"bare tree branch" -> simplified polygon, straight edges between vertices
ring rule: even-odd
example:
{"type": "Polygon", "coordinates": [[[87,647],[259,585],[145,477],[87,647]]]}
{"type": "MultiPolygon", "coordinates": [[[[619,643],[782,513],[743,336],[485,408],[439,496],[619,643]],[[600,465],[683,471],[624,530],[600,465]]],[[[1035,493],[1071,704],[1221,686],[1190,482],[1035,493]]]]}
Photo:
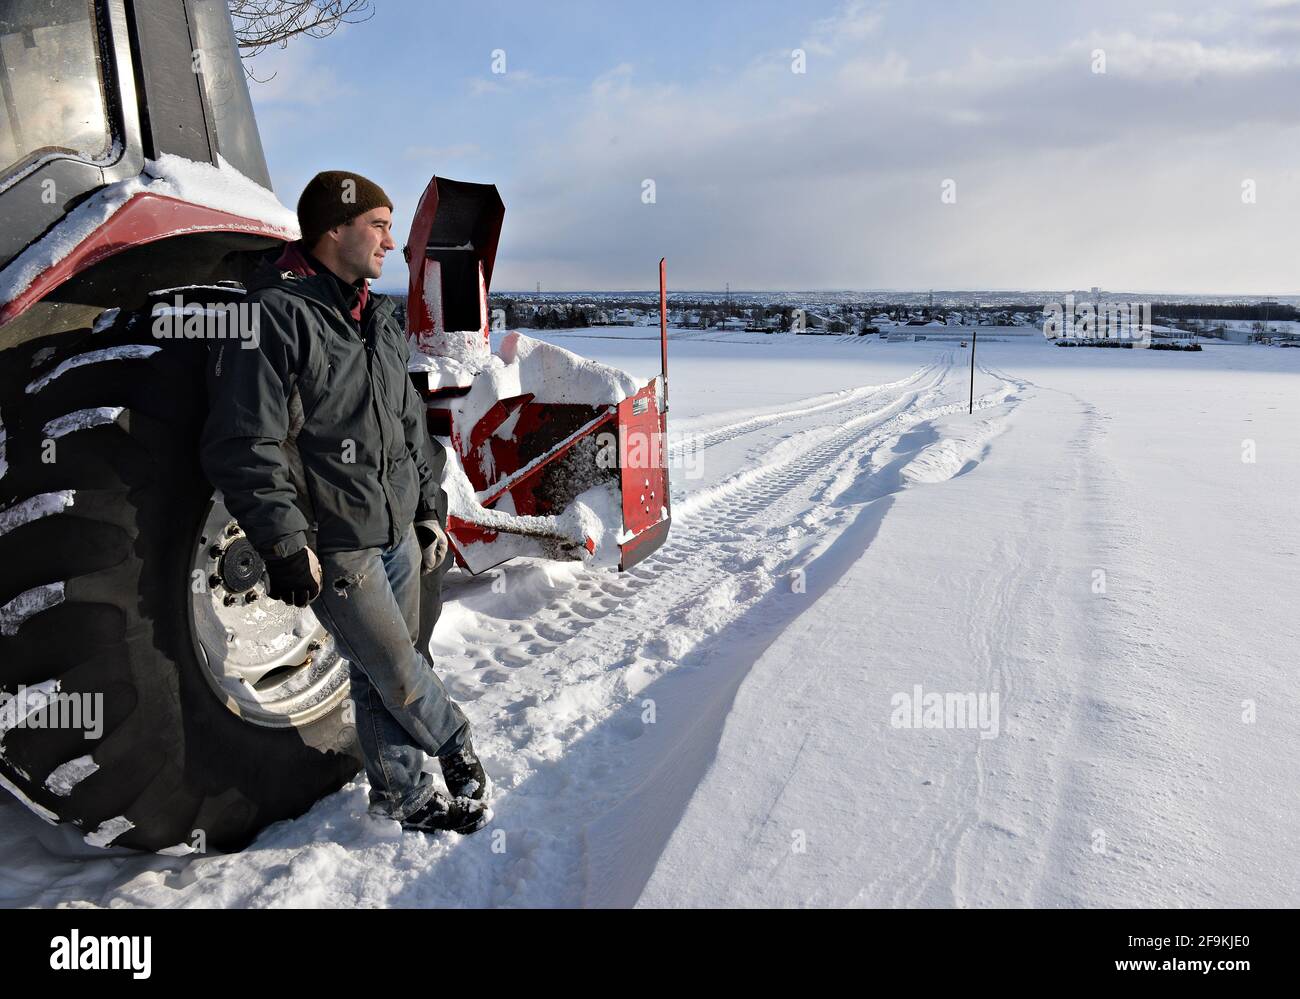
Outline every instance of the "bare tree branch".
{"type": "MultiPolygon", "coordinates": [[[[299,35],[320,38],[330,35],[342,24],[368,20],[374,13],[371,0],[228,0],[241,57],[246,60],[273,46],[285,49],[289,39],[299,35]]],[[[247,76],[255,82],[266,82],[274,76],[261,80],[245,65],[247,76]]]]}

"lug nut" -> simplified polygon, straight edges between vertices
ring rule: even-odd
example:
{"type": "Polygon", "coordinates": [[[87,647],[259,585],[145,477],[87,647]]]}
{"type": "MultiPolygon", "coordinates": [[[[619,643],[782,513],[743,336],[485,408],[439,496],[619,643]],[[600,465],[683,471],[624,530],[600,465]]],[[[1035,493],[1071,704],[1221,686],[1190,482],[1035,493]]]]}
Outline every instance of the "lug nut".
{"type": "Polygon", "coordinates": [[[234,595],[227,595],[223,600],[224,606],[229,607],[234,606],[238,602],[238,598],[234,595]]]}
{"type": "Polygon", "coordinates": [[[244,598],[244,603],[249,604],[257,600],[259,595],[254,591],[249,591],[244,598]]]}
{"type": "Polygon", "coordinates": [[[214,545],[209,548],[209,556],[213,559],[220,559],[223,553],[223,550],[220,545],[214,545]]]}
{"type": "Polygon", "coordinates": [[[215,589],[220,588],[222,584],[222,577],[216,573],[209,576],[208,583],[210,588],[215,589]]]}
{"type": "Polygon", "coordinates": [[[241,532],[241,531],[237,523],[231,523],[226,530],[226,536],[232,538],[238,536],[241,532]]]}

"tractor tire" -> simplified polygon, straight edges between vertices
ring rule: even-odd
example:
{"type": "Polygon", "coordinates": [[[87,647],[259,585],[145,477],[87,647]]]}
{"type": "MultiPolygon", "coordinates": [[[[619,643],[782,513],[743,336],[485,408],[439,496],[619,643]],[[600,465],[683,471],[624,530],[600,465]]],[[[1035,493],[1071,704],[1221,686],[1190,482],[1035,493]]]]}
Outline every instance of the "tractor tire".
{"type": "Polygon", "coordinates": [[[198,443],[206,408],[204,340],[156,339],[146,309],[119,316],[110,310],[91,328],[46,337],[0,353],[0,697],[0,781],[47,821],[76,824],[89,844],[174,853],[242,849],[269,823],[295,817],[354,777],[361,766],[346,678],[347,667],[312,616],[264,597],[260,560],[230,519],[198,465],[198,443]],[[302,661],[276,663],[284,644],[302,661]],[[81,707],[80,727],[71,725],[74,703],[81,707]],[[58,710],[50,694],[66,699],[58,710]]]}

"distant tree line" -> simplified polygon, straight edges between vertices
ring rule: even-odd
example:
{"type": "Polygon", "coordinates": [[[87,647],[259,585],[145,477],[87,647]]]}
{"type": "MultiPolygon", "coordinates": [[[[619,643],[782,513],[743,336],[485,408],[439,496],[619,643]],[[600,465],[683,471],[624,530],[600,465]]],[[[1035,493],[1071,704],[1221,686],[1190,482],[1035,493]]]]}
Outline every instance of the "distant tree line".
{"type": "MultiPolygon", "coordinates": [[[[803,312],[802,328],[812,332],[841,333],[874,333],[880,331],[871,321],[881,314],[898,323],[924,323],[936,319],[948,323],[959,313],[964,324],[1010,325],[1017,315],[1037,315],[1041,306],[977,306],[947,307],[884,301],[861,303],[820,302],[811,298],[804,304],[774,304],[734,298],[729,302],[709,296],[674,295],[669,305],[675,321],[693,327],[718,328],[729,320],[739,320],[751,329],[791,331],[796,327],[796,313],[803,312]]],[[[619,315],[626,310],[634,317],[658,316],[658,297],[645,294],[627,296],[575,293],[571,301],[554,293],[544,296],[516,292],[509,294],[489,294],[489,311],[495,316],[500,311],[506,329],[568,329],[629,321],[619,315]]],[[[1179,305],[1167,307],[1203,317],[1213,310],[1236,307],[1179,305]]],[[[1289,306],[1273,306],[1272,319],[1292,318],[1297,311],[1289,306]]],[[[400,313],[397,319],[404,322],[406,295],[394,292],[400,313]]],[[[1172,313],[1164,316],[1170,324],[1179,321],[1172,313]]]]}
{"type": "Polygon", "coordinates": [[[1207,304],[1185,303],[1153,303],[1152,308],[1153,317],[1175,320],[1201,319],[1216,320],[1239,320],[1280,321],[1300,319],[1300,311],[1294,306],[1282,304],[1207,304]]]}

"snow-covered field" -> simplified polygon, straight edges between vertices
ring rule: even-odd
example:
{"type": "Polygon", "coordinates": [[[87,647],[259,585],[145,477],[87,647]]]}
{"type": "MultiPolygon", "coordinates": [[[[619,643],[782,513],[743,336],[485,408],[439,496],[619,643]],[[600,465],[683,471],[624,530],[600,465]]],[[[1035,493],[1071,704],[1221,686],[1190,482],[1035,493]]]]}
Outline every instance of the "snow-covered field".
{"type": "MultiPolygon", "coordinates": [[[[624,575],[570,565],[512,562],[497,576],[453,576],[434,642],[435,661],[475,725],[476,741],[497,787],[494,824],[472,837],[412,835],[366,816],[366,786],[353,783],[236,855],[171,858],[88,850],[77,835],[47,826],[6,795],[0,803],[0,902],[11,905],[186,906],[682,905],[975,906],[1295,906],[1300,900],[1298,632],[1300,351],[1214,344],[1201,353],[1053,348],[1038,336],[979,343],[975,415],[966,415],[969,351],[952,342],[880,343],[837,338],[675,333],[669,356],[674,502],[672,536],[656,556],[624,575]]],[[[649,378],[659,367],[654,329],[549,332],[554,342],[649,378]]]]}

